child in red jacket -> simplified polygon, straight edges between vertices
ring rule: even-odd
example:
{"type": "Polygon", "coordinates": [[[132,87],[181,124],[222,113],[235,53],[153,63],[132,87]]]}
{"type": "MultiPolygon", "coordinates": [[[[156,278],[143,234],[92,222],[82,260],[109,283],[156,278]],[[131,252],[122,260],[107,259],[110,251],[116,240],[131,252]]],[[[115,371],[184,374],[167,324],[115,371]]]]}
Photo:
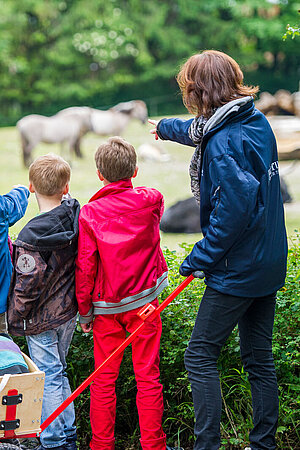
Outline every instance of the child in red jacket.
{"type": "MultiPolygon", "coordinates": [[[[85,333],[93,330],[95,367],[99,366],[124,340],[127,332],[132,333],[142,321],[136,313],[148,302],[158,306],[157,297],[167,285],[167,266],[160,248],[159,224],[163,211],[163,198],[161,193],[154,189],[143,187],[133,188],[131,179],[137,175],[136,154],[133,146],[119,137],[114,137],[98,148],[95,157],[98,178],[105,184],[81,210],[79,220],[79,237],[76,273],[76,294],[79,307],[81,327],[85,333]]],[[[132,342],[132,355],[137,387],[137,403],[141,435],[141,445],[144,450],[166,450],[166,437],[161,425],[163,410],[162,386],[159,381],[159,353],[161,330],[161,321],[158,317],[151,321],[147,322],[143,332],[132,342]]],[[[101,374],[91,386],[91,423],[93,435],[90,446],[93,450],[113,450],[115,446],[114,431],[116,408],[115,384],[123,355],[119,355],[101,374]]]]}

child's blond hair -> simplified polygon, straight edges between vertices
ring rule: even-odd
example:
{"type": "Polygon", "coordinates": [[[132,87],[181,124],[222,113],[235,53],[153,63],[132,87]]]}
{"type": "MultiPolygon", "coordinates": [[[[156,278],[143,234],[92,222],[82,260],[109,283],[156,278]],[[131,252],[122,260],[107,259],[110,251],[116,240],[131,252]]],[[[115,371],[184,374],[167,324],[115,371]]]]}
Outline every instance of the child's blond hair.
{"type": "Polygon", "coordinates": [[[59,195],[62,194],[65,187],[70,182],[71,170],[70,166],[61,156],[50,153],[39,157],[29,166],[29,180],[35,188],[36,192],[42,195],[49,196],[59,195]]]}
{"type": "Polygon", "coordinates": [[[134,147],[129,143],[120,137],[116,136],[110,138],[107,142],[99,146],[95,154],[95,158],[96,166],[105,179],[111,182],[118,181],[122,179],[131,178],[135,172],[137,159],[134,147]]]}

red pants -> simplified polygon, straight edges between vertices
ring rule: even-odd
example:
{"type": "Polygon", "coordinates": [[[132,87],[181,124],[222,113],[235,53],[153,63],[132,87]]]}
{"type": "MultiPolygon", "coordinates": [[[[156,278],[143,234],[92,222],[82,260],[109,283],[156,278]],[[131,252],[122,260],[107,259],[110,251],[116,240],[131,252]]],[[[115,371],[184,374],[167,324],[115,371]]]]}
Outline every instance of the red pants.
{"type": "MultiPolygon", "coordinates": [[[[156,317],[152,322],[146,322],[143,331],[132,343],[132,354],[133,364],[137,386],[137,396],[136,401],[138,410],[141,435],[141,445],[143,450],[166,450],[166,437],[161,425],[163,412],[163,401],[162,386],[159,381],[159,354],[161,331],[162,327],[160,317],[156,317]]],[[[114,432],[116,411],[116,404],[115,383],[118,376],[123,354],[120,354],[96,379],[91,386],[91,401],[90,416],[93,435],[90,445],[91,450],[114,450],[115,446],[114,432]]],[[[126,338],[126,331],[131,333],[143,322],[137,315],[139,308],[125,313],[106,315],[100,315],[96,316],[93,327],[95,368],[97,368],[126,338]]],[[[154,300],[153,305],[158,307],[158,301],[154,300]]]]}

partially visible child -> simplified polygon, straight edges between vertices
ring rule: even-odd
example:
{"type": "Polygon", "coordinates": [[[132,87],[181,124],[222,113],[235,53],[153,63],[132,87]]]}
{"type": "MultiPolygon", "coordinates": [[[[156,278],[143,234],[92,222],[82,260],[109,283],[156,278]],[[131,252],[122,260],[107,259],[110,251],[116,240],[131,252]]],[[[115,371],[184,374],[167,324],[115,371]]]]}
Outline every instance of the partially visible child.
{"type": "Polygon", "coordinates": [[[28,203],[28,198],[30,194],[28,188],[17,184],[7,195],[0,195],[0,333],[6,333],[7,329],[6,320],[7,298],[12,274],[12,264],[9,246],[8,229],[24,216],[28,203]]]}
{"type": "MultiPolygon", "coordinates": [[[[14,244],[13,256],[15,268],[9,297],[8,314],[9,331],[12,335],[26,335],[31,360],[46,374],[42,413],[42,422],[71,394],[66,371],[66,358],[76,324],[77,303],[75,297],[75,259],[77,251],[79,204],[75,199],[62,200],[63,195],[68,193],[71,170],[69,164],[60,157],[53,154],[48,154],[35,160],[29,169],[29,191],[35,193],[39,208],[40,214],[34,218],[23,228],[14,244]]],[[[39,449],[76,450],[76,433],[74,407],[72,403],[63,413],[45,429],[41,435],[41,445],[39,449]]]]}
{"type": "MultiPolygon", "coordinates": [[[[160,248],[159,222],[163,212],[163,198],[161,193],[154,189],[143,187],[133,188],[131,179],[137,175],[136,152],[132,145],[117,136],[98,148],[95,157],[98,178],[105,184],[81,210],[79,221],[78,257],[76,271],[76,294],[79,308],[81,327],[85,333],[93,329],[95,366],[98,367],[124,340],[127,332],[132,333],[142,322],[137,313],[148,301],[156,307],[158,303],[157,297],[167,285],[167,266],[160,248]]],[[[132,342],[132,356],[137,386],[137,403],[141,436],[141,445],[144,450],[166,450],[166,437],[162,428],[163,402],[162,386],[159,380],[159,351],[162,325],[160,317],[156,317],[153,321],[147,321],[143,332],[132,342]]],[[[114,432],[116,409],[115,385],[123,355],[120,355],[104,370],[91,386],[91,423],[93,435],[90,447],[94,450],[113,450],[115,446],[114,432]]]]}

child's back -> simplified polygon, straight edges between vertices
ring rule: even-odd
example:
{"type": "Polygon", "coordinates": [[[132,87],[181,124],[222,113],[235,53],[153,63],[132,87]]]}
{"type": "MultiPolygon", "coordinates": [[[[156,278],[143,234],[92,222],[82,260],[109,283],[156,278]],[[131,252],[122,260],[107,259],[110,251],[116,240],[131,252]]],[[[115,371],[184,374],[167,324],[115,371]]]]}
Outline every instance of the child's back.
{"type": "Polygon", "coordinates": [[[85,235],[85,240],[79,239],[79,257],[77,263],[78,269],[76,279],[79,306],[83,297],[85,309],[94,307],[94,315],[118,313],[123,312],[142,306],[155,299],[167,284],[167,267],[160,246],[159,223],[163,210],[163,197],[157,190],[144,187],[133,188],[131,179],[117,181],[107,185],[94,195],[88,204],[83,207],[80,214],[80,228],[89,231],[85,235]],[[97,266],[96,278],[81,276],[81,273],[93,272],[97,266]],[[86,306],[87,296],[93,302],[86,306]],[[86,254],[93,252],[93,257],[86,258],[86,254]],[[99,254],[101,261],[98,265],[99,254]]]}
{"type": "MultiPolygon", "coordinates": [[[[30,356],[39,369],[45,372],[45,385],[42,409],[42,423],[70,394],[70,388],[66,372],[66,358],[76,324],[77,307],[75,293],[75,259],[77,250],[79,203],[73,199],[62,201],[62,196],[69,192],[70,167],[62,158],[51,154],[40,157],[29,168],[29,189],[36,194],[40,214],[34,218],[23,228],[14,244],[13,256],[15,268],[9,297],[8,318],[10,333],[17,335],[26,335],[30,356]]],[[[48,448],[55,450],[76,450],[76,432],[74,406],[72,404],[42,432],[40,450],[48,448]]]]}
{"type": "MultiPolygon", "coordinates": [[[[158,306],[157,296],[167,284],[167,266],[160,248],[159,222],[163,212],[163,197],[157,190],[146,188],[133,188],[131,180],[137,173],[135,149],[121,138],[111,138],[108,143],[101,145],[95,155],[98,177],[105,184],[81,210],[79,221],[79,236],[76,275],[76,294],[79,308],[81,327],[86,333],[93,328],[95,367],[99,366],[124,340],[127,332],[131,333],[141,324],[141,320],[137,314],[144,304],[151,302],[154,307],[158,306]]],[[[153,321],[147,322],[144,331],[132,342],[132,356],[137,386],[137,403],[141,435],[141,445],[144,450],[166,450],[166,437],[162,427],[163,402],[162,389],[159,379],[159,350],[162,325],[160,317],[156,316],[153,321]]],[[[119,355],[95,380],[91,387],[91,423],[93,435],[90,447],[94,450],[113,450],[115,445],[114,431],[116,408],[115,384],[123,355],[119,355]]]]}
{"type": "Polygon", "coordinates": [[[64,200],[61,205],[30,220],[20,233],[14,244],[14,263],[15,269],[12,281],[8,310],[9,331],[14,335],[34,335],[55,328],[74,317],[77,311],[77,305],[75,297],[75,259],[77,252],[78,220],[80,206],[76,199],[64,200]]]}

